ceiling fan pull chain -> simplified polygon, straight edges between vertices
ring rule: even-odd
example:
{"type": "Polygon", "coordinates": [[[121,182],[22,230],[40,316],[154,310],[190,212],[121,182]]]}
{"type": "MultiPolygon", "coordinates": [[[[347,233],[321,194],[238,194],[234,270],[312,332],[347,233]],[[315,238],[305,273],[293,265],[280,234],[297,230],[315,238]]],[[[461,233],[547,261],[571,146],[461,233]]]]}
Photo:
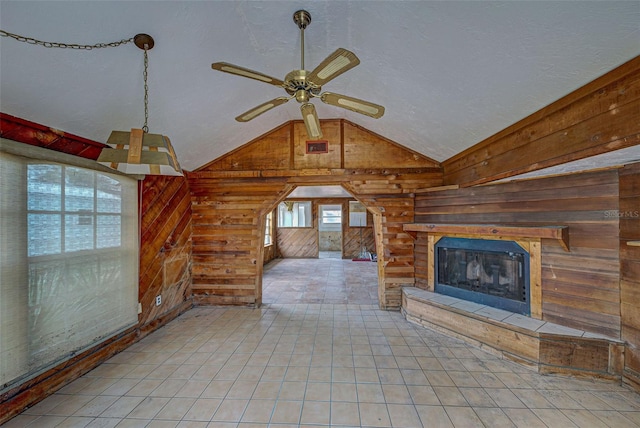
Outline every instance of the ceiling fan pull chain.
{"type": "Polygon", "coordinates": [[[0,28],[0,36],[5,37],[9,37],[21,42],[29,44],[38,45],[48,48],[65,48],[81,50],[89,50],[110,47],[115,47],[135,41],[133,37],[115,42],[104,43],[100,43],[92,45],[86,45],[55,42],[48,42],[29,37],[22,36],[2,30],[0,28]]]}

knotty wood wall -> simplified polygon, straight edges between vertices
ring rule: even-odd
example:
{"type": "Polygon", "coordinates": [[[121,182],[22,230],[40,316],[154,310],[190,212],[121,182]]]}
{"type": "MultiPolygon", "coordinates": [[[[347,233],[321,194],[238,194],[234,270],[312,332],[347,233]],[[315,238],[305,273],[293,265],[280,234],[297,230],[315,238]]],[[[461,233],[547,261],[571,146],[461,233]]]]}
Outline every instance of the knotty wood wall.
{"type": "Polygon", "coordinates": [[[139,317],[140,328],[146,329],[165,313],[173,311],[178,307],[181,312],[191,307],[191,255],[192,249],[191,240],[192,226],[191,197],[187,180],[182,177],[148,176],[141,182],[141,225],[139,301],[142,305],[142,312],[139,317]],[[155,305],[155,297],[162,295],[162,303],[159,307],[155,305]]]}
{"type": "Polygon", "coordinates": [[[367,211],[367,226],[361,227],[349,227],[349,201],[354,199],[338,198],[310,198],[306,199],[292,198],[286,198],[292,201],[311,201],[313,225],[309,228],[277,228],[278,255],[282,258],[316,258],[320,250],[319,223],[319,205],[342,205],[342,214],[341,246],[338,250],[342,252],[343,258],[350,259],[358,256],[363,244],[369,252],[376,253],[376,248],[373,217],[372,213],[367,211]]]}
{"type": "Polygon", "coordinates": [[[621,307],[622,329],[622,339],[632,346],[625,347],[625,368],[624,373],[626,381],[632,384],[636,389],[640,390],[640,268],[640,246],[630,246],[629,243],[640,243],[640,164],[635,164],[620,170],[620,201],[618,214],[620,226],[621,307]]]}
{"type": "Polygon", "coordinates": [[[443,162],[445,184],[456,184],[465,186],[487,182],[615,150],[640,144],[640,55],[608,73],[500,132],[443,162]]]}
{"type": "Polygon", "coordinates": [[[443,182],[439,163],[343,120],[328,120],[320,122],[330,151],[324,154],[309,154],[305,152],[306,132],[302,121],[290,122],[204,166],[188,175],[192,196],[193,224],[193,283],[194,301],[199,304],[236,304],[261,305],[264,217],[298,185],[341,185],[372,211],[376,226],[376,244],[378,255],[380,306],[384,308],[399,308],[401,301],[400,286],[413,284],[413,240],[401,229],[404,223],[413,221],[413,192],[422,187],[440,186],[443,182]],[[385,160],[384,168],[380,168],[380,158],[385,160]]]}
{"type": "MultiPolygon", "coordinates": [[[[142,312],[137,325],[89,349],[67,361],[4,393],[0,398],[0,424],[74,380],[163,325],[191,307],[191,277],[190,264],[191,242],[191,206],[188,182],[184,177],[148,177],[140,183],[140,231],[141,235],[139,277],[139,300],[142,304],[142,312]],[[156,308],[154,299],[157,294],[162,294],[162,304],[156,308]]],[[[16,141],[95,160],[105,145],[0,113],[0,134],[16,141]]]]}
{"type": "MultiPolygon", "coordinates": [[[[569,227],[570,252],[566,252],[555,240],[544,240],[542,247],[542,318],[547,321],[616,338],[620,338],[620,287],[618,220],[616,213],[619,207],[618,194],[618,174],[616,170],[589,173],[427,193],[416,195],[416,223],[450,223],[522,225],[556,225],[569,227]]],[[[426,279],[426,239],[420,238],[416,243],[416,276],[418,282],[423,286],[426,279]]]]}

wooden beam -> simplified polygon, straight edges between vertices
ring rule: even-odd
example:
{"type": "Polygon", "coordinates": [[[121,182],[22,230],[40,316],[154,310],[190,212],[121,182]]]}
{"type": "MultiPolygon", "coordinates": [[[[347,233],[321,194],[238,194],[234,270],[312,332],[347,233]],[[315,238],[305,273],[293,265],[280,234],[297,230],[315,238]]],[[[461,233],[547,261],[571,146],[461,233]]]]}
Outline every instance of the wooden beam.
{"type": "Polygon", "coordinates": [[[444,184],[456,184],[466,187],[506,178],[520,174],[640,144],[639,114],[640,90],[640,55],[553,103],[442,163],[444,170],[444,184]]]}
{"type": "Polygon", "coordinates": [[[569,252],[569,235],[567,226],[515,226],[501,225],[479,224],[436,224],[412,223],[414,224],[404,224],[403,229],[408,232],[422,232],[444,234],[480,235],[487,236],[506,236],[516,238],[541,238],[558,240],[565,250],[569,252]]]}

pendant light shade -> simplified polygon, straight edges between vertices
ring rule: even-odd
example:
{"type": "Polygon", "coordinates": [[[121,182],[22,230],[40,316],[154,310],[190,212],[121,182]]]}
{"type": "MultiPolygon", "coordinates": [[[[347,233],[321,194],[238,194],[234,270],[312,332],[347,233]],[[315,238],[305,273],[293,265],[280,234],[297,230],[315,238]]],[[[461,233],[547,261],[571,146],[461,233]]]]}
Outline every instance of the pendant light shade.
{"type": "Polygon", "coordinates": [[[111,147],[102,149],[102,151],[96,162],[126,174],[133,174],[182,176],[183,174],[172,146],[168,137],[158,134],[150,134],[140,129],[133,128],[131,132],[119,131],[112,131],[107,143],[111,147]]]}
{"type": "Polygon", "coordinates": [[[107,142],[108,147],[103,149],[96,162],[126,174],[133,174],[182,176],[183,172],[178,162],[176,155],[168,137],[158,134],[150,134],[147,127],[148,113],[148,87],[147,83],[148,67],[148,60],[147,51],[154,47],[154,41],[151,36],[144,34],[138,34],[133,39],[135,45],[144,51],[144,102],[145,120],[142,129],[134,128],[130,132],[120,131],[112,131],[107,142]]]}

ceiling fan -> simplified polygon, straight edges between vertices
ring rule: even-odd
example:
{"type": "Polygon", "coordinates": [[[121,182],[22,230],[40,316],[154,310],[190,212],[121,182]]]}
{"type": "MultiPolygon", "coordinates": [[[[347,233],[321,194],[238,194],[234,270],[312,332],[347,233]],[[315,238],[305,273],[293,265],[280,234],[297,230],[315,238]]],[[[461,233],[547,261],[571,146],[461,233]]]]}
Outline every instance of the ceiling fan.
{"type": "Polygon", "coordinates": [[[293,13],[293,19],[300,29],[301,37],[301,68],[292,71],[285,76],[284,81],[252,70],[224,62],[212,63],[212,69],[249,78],[284,88],[289,95],[275,98],[251,109],[235,118],[238,122],[247,122],[273,108],[283,104],[294,98],[301,104],[301,111],[309,138],[323,138],[318,117],[314,105],[309,102],[312,98],[320,98],[324,103],[340,107],[375,118],[380,118],[384,113],[384,107],[370,102],[347,96],[328,92],[321,93],[322,86],[341,74],[358,65],[360,61],[355,54],[340,47],[310,72],[305,70],[304,55],[304,31],[311,21],[311,14],[303,9],[293,13]]]}

